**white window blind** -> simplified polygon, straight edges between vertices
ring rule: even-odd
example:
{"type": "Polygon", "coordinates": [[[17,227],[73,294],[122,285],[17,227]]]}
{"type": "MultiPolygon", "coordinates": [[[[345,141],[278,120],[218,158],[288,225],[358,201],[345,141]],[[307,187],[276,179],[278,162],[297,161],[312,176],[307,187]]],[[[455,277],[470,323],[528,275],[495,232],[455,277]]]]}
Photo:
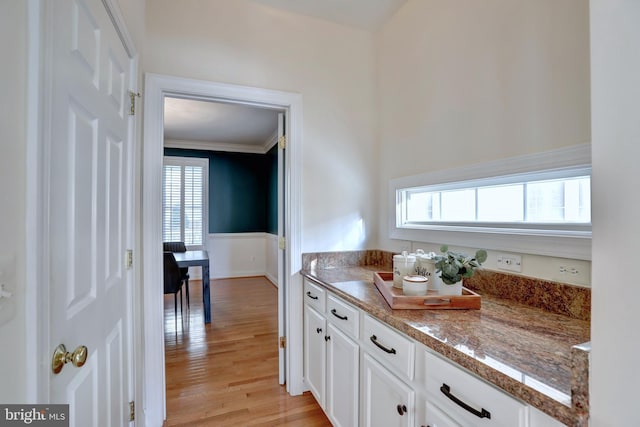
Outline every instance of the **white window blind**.
{"type": "Polygon", "coordinates": [[[206,232],[207,210],[208,159],[173,157],[165,157],[163,168],[163,190],[162,205],[163,219],[162,223],[163,241],[183,241],[187,247],[203,247],[206,232]]]}

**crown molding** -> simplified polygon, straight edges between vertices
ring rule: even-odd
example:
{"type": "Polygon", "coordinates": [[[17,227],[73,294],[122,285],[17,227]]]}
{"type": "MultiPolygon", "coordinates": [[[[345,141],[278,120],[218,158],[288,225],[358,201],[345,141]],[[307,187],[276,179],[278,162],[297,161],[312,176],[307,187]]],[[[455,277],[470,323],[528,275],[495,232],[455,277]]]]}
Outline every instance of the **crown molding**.
{"type": "Polygon", "coordinates": [[[236,152],[246,153],[265,154],[265,145],[240,144],[213,142],[215,141],[199,141],[187,140],[165,139],[164,143],[164,147],[168,148],[191,149],[209,151],[236,152]]]}
{"type": "Polygon", "coordinates": [[[277,128],[265,141],[262,145],[246,144],[223,143],[211,141],[182,140],[174,139],[164,139],[164,147],[168,148],[191,149],[209,151],[237,152],[246,153],[266,154],[277,142],[277,128]]]}
{"type": "Polygon", "coordinates": [[[264,151],[264,153],[267,153],[273,146],[277,144],[278,140],[278,129],[276,128],[272,134],[265,142],[263,147],[264,151]]]}

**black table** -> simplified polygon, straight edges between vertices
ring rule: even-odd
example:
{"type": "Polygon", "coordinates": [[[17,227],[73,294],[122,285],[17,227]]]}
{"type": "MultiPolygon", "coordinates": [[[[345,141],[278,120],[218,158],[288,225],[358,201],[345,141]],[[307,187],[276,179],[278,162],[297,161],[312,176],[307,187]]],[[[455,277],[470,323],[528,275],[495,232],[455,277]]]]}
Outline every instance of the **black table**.
{"type": "Polygon", "coordinates": [[[210,290],[209,267],[209,259],[207,251],[203,250],[193,250],[195,251],[178,252],[174,252],[174,256],[177,262],[179,267],[184,268],[184,267],[201,266],[202,268],[202,290],[204,314],[204,323],[211,323],[211,307],[210,290]]]}

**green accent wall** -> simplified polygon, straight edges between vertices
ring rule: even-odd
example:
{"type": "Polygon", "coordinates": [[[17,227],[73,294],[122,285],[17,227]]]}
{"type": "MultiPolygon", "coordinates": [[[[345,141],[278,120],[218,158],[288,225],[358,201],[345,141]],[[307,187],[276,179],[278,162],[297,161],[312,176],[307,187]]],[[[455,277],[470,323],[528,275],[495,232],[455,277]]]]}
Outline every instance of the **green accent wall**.
{"type": "Polygon", "coordinates": [[[278,181],[278,147],[276,143],[266,154],[267,160],[267,173],[268,185],[267,208],[266,212],[267,218],[267,227],[266,231],[271,234],[278,235],[278,195],[277,191],[278,181]]]}
{"type": "Polygon", "coordinates": [[[275,153],[275,167],[273,161],[274,155],[270,152],[264,155],[260,154],[225,152],[169,148],[164,148],[164,156],[208,158],[209,162],[209,233],[231,233],[262,232],[277,233],[277,147],[275,153]],[[272,184],[275,169],[275,186],[272,184]]]}

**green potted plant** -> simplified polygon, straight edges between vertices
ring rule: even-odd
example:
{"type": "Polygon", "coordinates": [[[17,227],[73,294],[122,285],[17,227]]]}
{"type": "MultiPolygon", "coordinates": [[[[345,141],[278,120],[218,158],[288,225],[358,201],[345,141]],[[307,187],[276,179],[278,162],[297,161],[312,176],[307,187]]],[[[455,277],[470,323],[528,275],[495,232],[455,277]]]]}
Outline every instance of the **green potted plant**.
{"type": "Polygon", "coordinates": [[[487,253],[484,249],[477,250],[474,256],[469,256],[465,254],[456,252],[449,251],[447,245],[442,245],[440,249],[443,255],[435,255],[435,261],[436,273],[440,273],[440,277],[443,283],[447,285],[445,289],[441,289],[441,293],[449,295],[460,295],[462,291],[462,279],[472,277],[475,271],[480,268],[482,263],[486,261],[487,257],[487,253]]]}

